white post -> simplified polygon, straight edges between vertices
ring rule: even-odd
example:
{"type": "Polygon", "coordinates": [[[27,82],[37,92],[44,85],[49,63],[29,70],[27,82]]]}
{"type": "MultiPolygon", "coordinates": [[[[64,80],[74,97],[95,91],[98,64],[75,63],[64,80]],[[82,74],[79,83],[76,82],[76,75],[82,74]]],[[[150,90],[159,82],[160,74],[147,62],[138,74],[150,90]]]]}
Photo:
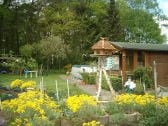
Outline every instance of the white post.
{"type": "Polygon", "coordinates": [[[56,95],[58,102],[59,100],[59,96],[58,91],[57,80],[55,80],[56,91],[56,95]]]}
{"type": "Polygon", "coordinates": [[[155,96],[157,100],[157,74],[156,67],[156,63],[157,62],[153,61],[154,71],[154,78],[155,90],[155,96]]]}
{"type": "Polygon", "coordinates": [[[38,75],[38,71],[35,71],[36,77],[37,79],[38,75]]]}
{"type": "Polygon", "coordinates": [[[67,92],[68,90],[67,94],[69,98],[69,82],[67,78],[67,92]]]}
{"type": "Polygon", "coordinates": [[[30,78],[32,78],[32,71],[28,71],[30,72],[30,78]]]}
{"type": "Polygon", "coordinates": [[[98,102],[99,98],[101,92],[102,78],[102,58],[100,56],[98,59],[98,70],[99,74],[98,79],[98,89],[96,99],[98,102]]]}
{"type": "Polygon", "coordinates": [[[43,78],[42,76],[41,81],[40,85],[41,83],[40,90],[42,93],[44,91],[43,78]]]}
{"type": "Polygon", "coordinates": [[[145,93],[146,91],[146,87],[144,82],[143,84],[143,89],[145,93]]]}

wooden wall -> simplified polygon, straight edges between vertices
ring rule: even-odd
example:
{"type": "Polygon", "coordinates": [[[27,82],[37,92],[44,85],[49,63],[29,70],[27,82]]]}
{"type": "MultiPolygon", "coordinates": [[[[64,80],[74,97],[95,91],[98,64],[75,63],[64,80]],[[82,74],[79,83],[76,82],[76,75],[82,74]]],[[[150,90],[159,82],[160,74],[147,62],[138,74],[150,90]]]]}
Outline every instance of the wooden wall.
{"type": "Polygon", "coordinates": [[[148,53],[148,64],[151,66],[153,66],[153,61],[157,62],[156,63],[157,79],[157,84],[160,85],[168,87],[168,53],[162,52],[152,52],[148,53]]]}

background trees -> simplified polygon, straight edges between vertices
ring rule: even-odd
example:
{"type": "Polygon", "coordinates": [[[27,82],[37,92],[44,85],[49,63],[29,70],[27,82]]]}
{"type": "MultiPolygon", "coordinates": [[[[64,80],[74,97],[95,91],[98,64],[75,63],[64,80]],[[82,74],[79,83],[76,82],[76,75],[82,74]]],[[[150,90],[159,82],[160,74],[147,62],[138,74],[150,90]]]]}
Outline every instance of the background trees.
{"type": "Polygon", "coordinates": [[[104,0],[76,0],[72,1],[66,0],[61,1],[49,0],[50,1],[39,0],[28,2],[18,2],[14,0],[7,0],[0,4],[0,49],[5,49],[8,53],[11,49],[15,54],[21,54],[19,47],[26,45],[33,45],[33,47],[38,47],[32,52],[32,56],[36,59],[39,64],[49,64],[49,59],[54,58],[56,62],[53,63],[53,66],[60,66],[68,63],[77,64],[81,64],[91,59],[90,55],[91,53],[90,47],[102,36],[107,37],[112,41],[126,41],[133,42],[156,43],[160,43],[164,42],[165,37],[160,34],[160,30],[158,25],[154,19],[162,17],[162,14],[159,8],[156,0],[151,1],[147,0],[129,0],[125,1],[121,0],[111,0],[108,2],[104,0]],[[62,50],[56,51],[59,49],[64,49],[62,50]]]}
{"type": "Polygon", "coordinates": [[[160,34],[161,32],[157,23],[156,24],[156,19],[157,19],[161,16],[161,12],[159,8],[158,9],[158,4],[156,0],[152,1],[146,0],[132,0],[124,1],[120,0],[116,2],[119,9],[120,8],[121,25],[124,27],[125,39],[125,41],[135,42],[152,43],[163,43],[165,37],[160,34]]]}

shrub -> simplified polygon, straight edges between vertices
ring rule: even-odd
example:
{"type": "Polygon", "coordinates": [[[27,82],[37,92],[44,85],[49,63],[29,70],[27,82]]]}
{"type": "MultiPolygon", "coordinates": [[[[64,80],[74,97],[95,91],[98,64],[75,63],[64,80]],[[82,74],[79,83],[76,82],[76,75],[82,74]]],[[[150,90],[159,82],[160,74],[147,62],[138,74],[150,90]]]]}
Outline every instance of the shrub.
{"type": "Polygon", "coordinates": [[[85,83],[90,84],[96,84],[96,73],[92,73],[82,72],[84,73],[80,73],[82,77],[83,81],[85,81],[85,83]]]}
{"type": "Polygon", "coordinates": [[[152,76],[153,77],[152,73],[152,69],[149,67],[141,67],[136,69],[135,69],[133,73],[133,75],[134,79],[135,79],[142,82],[143,84],[144,82],[147,88],[151,88],[154,84],[153,80],[152,76]]]}
{"type": "MultiPolygon", "coordinates": [[[[53,101],[51,99],[47,94],[44,94],[38,91],[27,91],[29,92],[20,93],[17,98],[10,100],[6,100],[2,102],[3,110],[3,111],[12,115],[11,119],[9,121],[9,125],[14,126],[19,125],[19,126],[31,124],[32,126],[33,124],[32,120],[36,120],[36,124],[38,120],[38,123],[45,121],[47,124],[52,123],[53,119],[59,118],[61,115],[61,110],[60,110],[58,105],[53,101]]],[[[42,123],[41,126],[44,126],[45,124],[46,123],[42,123]]]]}
{"type": "Polygon", "coordinates": [[[85,72],[81,72],[83,73],[80,73],[82,77],[82,80],[86,83],[88,84],[89,80],[89,73],[85,72]]]}
{"type": "Polygon", "coordinates": [[[111,78],[110,79],[114,90],[117,91],[121,90],[122,88],[122,79],[119,77],[111,76],[111,78]]]}
{"type": "Polygon", "coordinates": [[[149,104],[145,106],[144,106],[141,112],[141,113],[143,116],[143,117],[140,121],[140,125],[147,126],[166,126],[168,123],[168,110],[166,106],[157,106],[154,104],[149,104]]]}
{"type": "Polygon", "coordinates": [[[137,94],[144,94],[144,91],[142,83],[141,85],[138,81],[134,82],[136,83],[136,88],[135,86],[134,93],[137,94]]]}
{"type": "Polygon", "coordinates": [[[12,88],[17,89],[25,89],[30,87],[35,88],[36,86],[36,82],[31,80],[26,82],[22,81],[24,80],[17,79],[13,81],[12,81],[10,85],[11,88],[14,89],[12,88]]]}
{"type": "MultiPolygon", "coordinates": [[[[121,90],[122,88],[122,82],[121,78],[112,76],[111,75],[110,80],[111,82],[114,90],[117,91],[121,90]]],[[[106,77],[103,77],[102,82],[102,88],[108,90],[110,90],[105,78],[106,77]]]]}
{"type": "Polygon", "coordinates": [[[96,84],[96,75],[97,74],[93,73],[89,75],[89,80],[88,84],[96,84]]]}

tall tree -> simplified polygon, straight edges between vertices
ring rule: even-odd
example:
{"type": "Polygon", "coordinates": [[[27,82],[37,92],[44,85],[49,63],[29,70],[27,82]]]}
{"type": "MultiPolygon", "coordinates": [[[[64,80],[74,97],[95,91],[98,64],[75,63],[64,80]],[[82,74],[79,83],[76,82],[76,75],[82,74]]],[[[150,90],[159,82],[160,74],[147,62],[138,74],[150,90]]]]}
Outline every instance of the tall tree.
{"type": "Polygon", "coordinates": [[[120,18],[119,11],[115,4],[115,0],[110,0],[109,7],[107,11],[107,17],[108,15],[107,20],[107,26],[106,24],[107,28],[107,35],[109,39],[109,40],[114,41],[123,41],[124,39],[123,29],[120,23],[120,18]]]}
{"type": "Polygon", "coordinates": [[[121,23],[124,28],[125,40],[126,41],[132,42],[154,43],[163,43],[165,38],[165,37],[161,35],[161,31],[158,24],[157,24],[155,19],[154,17],[161,15],[160,10],[159,8],[156,0],[152,1],[146,0],[129,0],[125,1],[121,0],[118,0],[117,3],[117,7],[120,8],[119,14],[120,14],[121,19],[121,23]]]}

